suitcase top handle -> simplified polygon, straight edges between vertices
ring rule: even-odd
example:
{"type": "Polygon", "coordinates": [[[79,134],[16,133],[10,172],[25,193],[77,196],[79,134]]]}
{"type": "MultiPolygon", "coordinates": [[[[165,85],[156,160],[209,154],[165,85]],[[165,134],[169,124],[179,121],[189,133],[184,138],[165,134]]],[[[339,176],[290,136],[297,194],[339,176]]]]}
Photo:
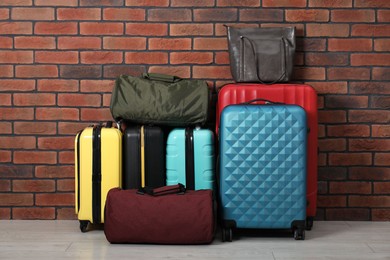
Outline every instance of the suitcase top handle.
{"type": "Polygon", "coordinates": [[[161,74],[157,73],[143,73],[142,76],[142,78],[150,80],[161,81],[170,83],[174,83],[183,80],[179,77],[170,75],[161,74]]]}
{"type": "Polygon", "coordinates": [[[279,102],[275,102],[270,100],[259,98],[255,99],[253,99],[243,103],[241,104],[247,105],[251,104],[255,102],[264,102],[266,104],[284,104],[286,103],[279,102]]]}
{"type": "Polygon", "coordinates": [[[145,188],[140,188],[137,193],[143,195],[146,193],[147,194],[153,196],[161,196],[171,194],[184,194],[186,190],[185,186],[183,184],[179,183],[177,185],[163,186],[164,187],[155,188],[143,187],[145,188]]]}

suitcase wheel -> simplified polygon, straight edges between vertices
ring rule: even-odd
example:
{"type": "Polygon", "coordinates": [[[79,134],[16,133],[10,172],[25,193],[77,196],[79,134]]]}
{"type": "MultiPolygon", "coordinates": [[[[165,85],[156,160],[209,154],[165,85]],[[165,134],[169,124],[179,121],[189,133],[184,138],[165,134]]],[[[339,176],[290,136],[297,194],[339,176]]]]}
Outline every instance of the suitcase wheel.
{"type": "Polygon", "coordinates": [[[306,220],[306,225],[305,223],[306,227],[306,230],[310,231],[312,229],[314,220],[314,217],[307,217],[306,220]]]}
{"type": "Polygon", "coordinates": [[[80,229],[82,233],[83,233],[87,232],[87,228],[88,228],[89,221],[81,220],[80,221],[80,229]]]}
{"type": "Polygon", "coordinates": [[[232,237],[233,239],[232,232],[232,228],[222,228],[222,241],[225,242],[232,242],[232,237]]]}
{"type": "Polygon", "coordinates": [[[297,240],[305,240],[305,231],[306,230],[302,229],[296,228],[298,229],[294,229],[294,239],[297,240]]]}

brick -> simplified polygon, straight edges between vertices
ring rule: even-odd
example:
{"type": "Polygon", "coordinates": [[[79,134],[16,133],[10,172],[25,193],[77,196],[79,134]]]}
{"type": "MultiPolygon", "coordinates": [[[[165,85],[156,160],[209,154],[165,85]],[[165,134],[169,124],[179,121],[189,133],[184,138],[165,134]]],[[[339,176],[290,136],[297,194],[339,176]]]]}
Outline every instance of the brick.
{"type": "Polygon", "coordinates": [[[336,209],[328,208],[330,209],[326,209],[326,220],[330,221],[334,220],[341,221],[339,220],[348,221],[369,221],[370,219],[370,210],[368,209],[345,208],[343,209],[336,209]]]}
{"type": "Polygon", "coordinates": [[[374,193],[377,194],[390,194],[390,182],[374,182],[374,193]]]}
{"type": "MultiPolygon", "coordinates": [[[[283,20],[283,11],[278,9],[243,9],[239,11],[240,19],[240,21],[244,21],[269,22],[282,22],[283,20]]],[[[235,19],[232,19],[228,21],[235,21],[235,19]]]]}
{"type": "Polygon", "coordinates": [[[167,64],[168,62],[168,53],[164,52],[126,52],[125,55],[125,63],[128,64],[167,64]]]}
{"type": "Polygon", "coordinates": [[[213,61],[213,54],[210,52],[173,52],[171,53],[170,54],[170,64],[211,64],[213,61]]]}
{"type": "Polygon", "coordinates": [[[370,78],[370,69],[366,68],[333,68],[335,67],[327,69],[327,78],[330,80],[369,80],[370,78]]]}
{"type": "Polygon", "coordinates": [[[101,9],[99,8],[58,8],[57,11],[57,20],[73,20],[77,21],[84,20],[101,20],[101,9]]]}
{"type": "MultiPolygon", "coordinates": [[[[385,52],[390,51],[390,39],[375,39],[374,42],[374,50],[377,51],[381,51],[385,52]]],[[[389,15],[390,17],[390,12],[389,15]]]]}
{"type": "Polygon", "coordinates": [[[319,152],[320,151],[345,151],[346,149],[346,141],[347,140],[338,138],[336,139],[332,139],[328,138],[326,139],[322,139],[318,141],[319,152]]]}
{"type": "MultiPolygon", "coordinates": [[[[243,7],[260,7],[260,0],[217,0],[217,6],[228,7],[234,6],[243,7]]],[[[210,7],[213,3],[213,1],[208,1],[210,7]]],[[[202,1],[197,1],[200,2],[202,1]]]]}
{"type": "Polygon", "coordinates": [[[218,36],[222,36],[226,37],[227,34],[226,25],[230,26],[234,26],[236,28],[258,28],[260,24],[256,23],[236,23],[232,22],[234,23],[215,23],[215,35],[218,36]]]}
{"type": "Polygon", "coordinates": [[[349,125],[331,125],[327,126],[327,132],[328,136],[333,137],[369,137],[370,135],[370,127],[367,125],[351,124],[347,124],[349,125]]]}
{"type": "Polygon", "coordinates": [[[379,10],[377,11],[378,13],[378,22],[390,22],[390,10],[379,10]]]}
{"type": "Polygon", "coordinates": [[[329,185],[329,192],[333,194],[371,194],[371,182],[349,182],[344,181],[342,182],[330,182],[329,185]]]}
{"type": "Polygon", "coordinates": [[[309,37],[319,37],[323,36],[332,37],[345,37],[349,36],[349,25],[347,24],[328,24],[322,23],[324,24],[317,23],[319,24],[306,24],[306,35],[309,37]]]}
{"type": "MultiPolygon", "coordinates": [[[[374,164],[377,166],[390,166],[390,153],[375,153],[374,160],[374,164]]],[[[387,151],[389,151],[388,148],[387,151]]]]}
{"type": "Polygon", "coordinates": [[[30,36],[17,36],[19,37],[15,37],[15,48],[20,49],[55,49],[56,43],[55,44],[55,39],[54,37],[50,37],[30,36]]]}
{"type": "MultiPolygon", "coordinates": [[[[125,5],[128,6],[137,6],[135,7],[144,6],[158,6],[167,7],[169,4],[169,0],[158,0],[160,1],[152,0],[126,0],[125,5]]],[[[195,0],[191,2],[196,2],[200,0],[195,0]]],[[[182,0],[179,1],[182,2],[182,0]]],[[[174,6],[173,3],[172,6],[174,6]]]]}
{"type": "Polygon", "coordinates": [[[230,64],[229,55],[229,53],[227,52],[216,52],[215,55],[215,63],[217,64],[226,65],[230,64]]]}
{"type": "Polygon", "coordinates": [[[389,66],[390,64],[390,54],[386,54],[382,53],[380,54],[351,54],[351,65],[354,66],[369,66],[373,65],[384,66],[389,66]]]}
{"type": "Polygon", "coordinates": [[[108,92],[112,92],[113,87],[114,85],[114,81],[112,80],[81,80],[80,85],[80,91],[83,92],[97,92],[101,93],[108,92]]]}
{"type": "Polygon", "coordinates": [[[10,51],[6,50],[8,51],[0,51],[0,63],[9,63],[26,64],[33,63],[33,52],[31,51],[10,51]]]}
{"type": "Polygon", "coordinates": [[[21,166],[13,164],[11,165],[2,165],[2,167],[0,167],[0,173],[3,179],[4,178],[11,178],[15,179],[24,178],[29,178],[33,177],[33,167],[29,165],[27,166],[21,166]]]}
{"type": "Polygon", "coordinates": [[[101,66],[93,65],[78,65],[74,66],[70,65],[62,65],[64,66],[60,66],[60,76],[63,78],[75,78],[73,79],[82,78],[100,78],[101,76],[101,66]]]}
{"type": "Polygon", "coordinates": [[[347,200],[346,196],[327,195],[319,195],[317,198],[317,203],[318,207],[326,207],[324,208],[333,207],[345,207],[347,204],[347,200]]]}
{"type": "Polygon", "coordinates": [[[11,94],[0,94],[0,104],[3,106],[11,106],[12,99],[11,94]]]}
{"type": "MultiPolygon", "coordinates": [[[[171,0],[171,6],[174,7],[201,7],[214,6],[215,4],[215,0],[171,0]]],[[[168,6],[168,1],[166,0],[162,0],[157,2],[161,4],[161,6],[168,6]]],[[[157,1],[152,1],[132,0],[128,0],[126,1],[131,1],[138,2],[136,1],[149,2],[155,2],[157,1]]],[[[158,4],[156,3],[155,3],[153,4],[158,4]]]]}
{"type": "Polygon", "coordinates": [[[21,136],[14,136],[10,137],[0,137],[0,148],[3,149],[11,149],[9,148],[16,149],[32,149],[36,148],[36,139],[35,137],[21,136]]]}
{"type": "Polygon", "coordinates": [[[2,34],[6,34],[10,35],[15,34],[20,34],[25,35],[32,34],[32,23],[30,22],[0,22],[0,35],[2,34]]]}
{"type": "Polygon", "coordinates": [[[102,40],[98,37],[68,37],[64,36],[66,37],[58,37],[58,49],[73,49],[77,50],[84,49],[101,49],[102,44],[102,40]]]}
{"type": "Polygon", "coordinates": [[[58,208],[57,210],[56,219],[61,220],[77,220],[77,215],[75,213],[74,207],[70,207],[72,208],[58,208]]]}
{"type": "Polygon", "coordinates": [[[85,107],[83,106],[90,107],[100,107],[101,105],[101,95],[97,94],[58,94],[58,105],[64,107],[68,107],[66,106],[73,107],[85,107]]]}
{"type": "Polygon", "coordinates": [[[361,165],[362,166],[367,165],[371,165],[372,163],[372,157],[371,153],[330,153],[329,156],[329,165],[334,166],[357,166],[361,165]]]}
{"type": "Polygon", "coordinates": [[[349,140],[349,150],[352,151],[389,151],[390,149],[390,140],[374,139],[353,139],[349,140]]]}
{"type": "Polygon", "coordinates": [[[8,122],[0,122],[0,134],[11,134],[12,132],[12,123],[8,122]]]}
{"type": "Polygon", "coordinates": [[[296,45],[297,51],[302,51],[306,52],[311,51],[325,51],[326,49],[326,40],[324,39],[304,38],[297,38],[296,41],[297,47],[296,45]]]}
{"type": "Polygon", "coordinates": [[[352,25],[351,34],[351,36],[360,36],[375,37],[390,36],[390,27],[386,25],[378,24],[354,24],[356,25],[352,25]]]}
{"type": "Polygon", "coordinates": [[[73,80],[53,79],[40,79],[42,80],[38,80],[38,89],[39,91],[60,92],[74,92],[78,91],[79,87],[79,84],[77,80],[73,80]]]}
{"type": "Polygon", "coordinates": [[[58,77],[58,70],[57,66],[53,65],[18,65],[20,66],[16,66],[16,77],[25,78],[36,78],[40,77],[51,78],[58,77]]]}
{"type": "Polygon", "coordinates": [[[302,21],[311,22],[329,22],[329,12],[328,10],[316,9],[300,9],[296,10],[286,10],[285,13],[285,18],[287,22],[304,22],[302,21]]]}
{"type": "Polygon", "coordinates": [[[306,0],[263,0],[262,2],[262,6],[265,7],[306,7],[306,0]]]}
{"type": "Polygon", "coordinates": [[[64,180],[58,180],[57,183],[57,191],[68,191],[72,192],[75,191],[75,183],[74,179],[66,179],[64,180]]]}
{"type": "Polygon", "coordinates": [[[24,194],[6,193],[0,193],[0,205],[5,206],[32,206],[33,204],[33,195],[31,194],[24,194]]]}
{"type": "MultiPolygon", "coordinates": [[[[373,68],[372,73],[372,79],[375,80],[390,81],[390,68],[373,68]]],[[[387,82],[383,83],[386,84],[386,83],[387,82]]]]}
{"type": "Polygon", "coordinates": [[[72,51],[65,51],[61,52],[57,51],[36,51],[35,54],[35,63],[42,63],[63,64],[76,64],[79,62],[78,57],[78,52],[72,51]]]}
{"type": "Polygon", "coordinates": [[[371,96],[370,101],[370,107],[372,108],[389,109],[390,109],[390,96],[371,96]]]}
{"type": "Polygon", "coordinates": [[[0,6],[31,6],[32,4],[32,0],[17,0],[19,1],[11,0],[3,0],[0,2],[0,6]]]}
{"type": "Polygon", "coordinates": [[[365,122],[374,123],[389,123],[390,121],[390,110],[385,111],[387,110],[380,111],[378,114],[378,110],[352,110],[350,111],[349,112],[349,122],[357,122],[361,123],[365,122]]]}
{"type": "Polygon", "coordinates": [[[103,11],[103,18],[104,20],[123,21],[144,21],[145,19],[145,10],[143,9],[125,8],[121,7],[123,8],[105,8],[103,11]]]}
{"type": "Polygon", "coordinates": [[[216,79],[228,79],[232,78],[230,68],[229,66],[206,66],[208,67],[202,66],[194,66],[193,69],[193,78],[198,78],[205,79],[203,78],[216,79]]]}
{"type": "Polygon", "coordinates": [[[371,220],[374,221],[390,221],[390,211],[387,209],[371,209],[371,220]]]}
{"type": "Polygon", "coordinates": [[[83,35],[122,35],[124,31],[124,27],[123,23],[119,23],[99,22],[81,22],[80,25],[80,34],[83,35]]]}
{"type": "Polygon", "coordinates": [[[375,11],[373,10],[332,10],[331,13],[331,21],[336,22],[358,22],[362,23],[371,22],[375,22],[375,11]]]}
{"type": "Polygon", "coordinates": [[[372,137],[390,137],[390,125],[372,125],[372,137]]]}
{"type": "MultiPolygon", "coordinates": [[[[62,164],[74,164],[75,162],[75,160],[74,151],[61,151],[63,152],[59,152],[59,163],[62,164]]],[[[103,119],[103,121],[107,121],[111,119],[103,119]]]]}
{"type": "Polygon", "coordinates": [[[111,102],[111,94],[104,94],[103,97],[103,106],[105,107],[109,107],[111,102]]]}
{"type": "Polygon", "coordinates": [[[13,192],[53,192],[56,190],[55,187],[55,181],[53,180],[13,180],[13,192]]]}
{"type": "Polygon", "coordinates": [[[32,135],[52,135],[56,134],[56,123],[52,122],[14,122],[14,133],[20,135],[26,134],[27,135],[31,134],[32,135]]]}
{"type": "Polygon", "coordinates": [[[168,33],[172,36],[186,36],[190,35],[199,36],[208,36],[213,35],[213,25],[211,24],[197,24],[194,23],[190,24],[171,24],[170,27],[170,33],[168,33]]]}
{"type": "Polygon", "coordinates": [[[347,92],[348,87],[346,82],[310,82],[306,83],[309,84],[316,90],[317,94],[346,94],[347,92]]]}
{"type": "Polygon", "coordinates": [[[37,6],[57,6],[55,7],[62,6],[77,6],[78,4],[78,0],[69,0],[65,1],[61,0],[49,0],[51,1],[43,0],[35,0],[34,3],[37,6]]]}
{"type": "Polygon", "coordinates": [[[148,72],[151,73],[160,73],[165,74],[178,76],[182,78],[190,78],[190,67],[188,66],[151,66],[148,72]]]}
{"type": "Polygon", "coordinates": [[[81,63],[86,64],[118,64],[122,63],[123,59],[123,55],[122,52],[115,52],[105,51],[95,52],[92,51],[88,52],[81,52],[80,57],[81,55],[81,63]]]}
{"type": "Polygon", "coordinates": [[[349,200],[348,200],[350,208],[351,207],[362,207],[377,208],[381,208],[390,207],[390,196],[349,196],[349,200]]]}
{"type": "Polygon", "coordinates": [[[332,39],[328,39],[328,50],[331,51],[344,51],[348,52],[357,51],[372,51],[372,39],[357,38],[347,39],[340,39],[330,38],[332,39]]]}
{"type": "Polygon", "coordinates": [[[14,105],[17,106],[51,106],[56,104],[56,98],[55,94],[43,93],[26,94],[22,93],[24,94],[14,94],[13,101],[14,99],[14,105]]]}
{"type": "Polygon", "coordinates": [[[10,180],[0,180],[0,192],[6,192],[11,190],[11,184],[10,180]]]}
{"type": "Polygon", "coordinates": [[[390,168],[388,167],[350,167],[349,170],[349,179],[354,180],[358,180],[377,181],[386,181],[390,180],[390,168]]]}
{"type": "Polygon", "coordinates": [[[51,193],[53,194],[47,193],[49,194],[36,194],[35,197],[35,204],[38,206],[70,206],[74,205],[75,198],[73,193],[51,193]]]}
{"type": "Polygon", "coordinates": [[[12,157],[11,151],[1,151],[0,149],[0,162],[3,163],[7,163],[11,162],[11,155],[12,157]]]}
{"type": "Polygon", "coordinates": [[[326,96],[326,107],[329,108],[367,108],[368,106],[368,97],[366,96],[326,96]]]}
{"type": "Polygon", "coordinates": [[[126,23],[126,35],[145,36],[163,36],[168,35],[168,26],[167,24],[159,23],[126,23]]]}
{"type": "Polygon", "coordinates": [[[145,50],[146,48],[146,38],[142,37],[105,37],[103,40],[103,47],[104,49],[117,50],[145,50]]]}
{"type": "Polygon", "coordinates": [[[8,20],[10,16],[10,10],[6,9],[0,9],[0,20],[8,20]]]}
{"type": "Polygon", "coordinates": [[[319,123],[345,123],[346,121],[346,112],[341,110],[336,110],[322,111],[322,110],[318,112],[318,117],[319,123]]]}
{"type": "Polygon", "coordinates": [[[109,108],[82,108],[81,111],[81,120],[86,121],[95,121],[95,122],[112,120],[112,116],[110,111],[109,108]]]}
{"type": "Polygon", "coordinates": [[[151,50],[190,50],[191,48],[191,39],[187,38],[168,38],[170,39],[162,38],[151,38],[148,43],[150,51],[151,50]]]}
{"type": "Polygon", "coordinates": [[[36,24],[35,22],[34,30],[35,34],[52,35],[68,35],[77,34],[78,32],[77,23],[75,22],[37,22],[36,24]]]}
{"type": "Polygon", "coordinates": [[[348,65],[349,61],[349,55],[347,54],[333,53],[306,53],[305,58],[305,64],[311,66],[327,66],[325,65],[339,66],[348,65]]]}
{"type": "Polygon", "coordinates": [[[74,135],[79,131],[85,128],[90,125],[90,124],[86,122],[84,123],[63,122],[59,122],[58,127],[58,133],[61,135],[74,135]]]}
{"type": "Polygon", "coordinates": [[[13,47],[13,38],[9,37],[2,37],[1,35],[0,40],[0,48],[5,49],[12,49],[13,47]]]}
{"type": "Polygon", "coordinates": [[[54,20],[54,8],[39,8],[41,7],[35,8],[30,7],[26,8],[23,8],[17,7],[12,9],[11,18],[13,20],[54,20]]]}
{"type": "Polygon", "coordinates": [[[74,177],[75,173],[74,166],[51,166],[43,165],[45,166],[38,165],[35,169],[35,177],[40,178],[69,178],[74,177]]]}
{"type": "Polygon", "coordinates": [[[189,9],[178,9],[174,8],[176,9],[152,9],[148,10],[147,16],[147,20],[150,21],[155,21],[174,22],[180,22],[191,21],[192,13],[193,12],[189,9]]]}
{"type": "Polygon", "coordinates": [[[236,21],[238,16],[238,14],[237,9],[233,8],[210,8],[208,9],[196,9],[193,11],[194,15],[194,21],[197,22],[208,22],[223,21],[221,22],[230,21],[236,21]]]}
{"type": "Polygon", "coordinates": [[[39,120],[78,120],[79,118],[79,113],[78,109],[74,108],[36,108],[36,119],[39,120]]]}
{"type": "Polygon", "coordinates": [[[121,6],[124,4],[124,0],[80,0],[80,6],[121,6]]]}
{"type": "Polygon", "coordinates": [[[70,137],[39,137],[38,140],[38,148],[41,150],[57,150],[74,149],[74,137],[72,136],[70,137]]]}
{"type": "Polygon", "coordinates": [[[332,0],[309,0],[309,7],[315,7],[338,8],[352,7],[352,0],[336,0],[338,1],[332,0]]]}
{"type": "Polygon", "coordinates": [[[325,80],[325,69],[320,67],[319,68],[313,67],[295,67],[293,73],[293,79],[298,80],[325,80]]]}
{"type": "Polygon", "coordinates": [[[346,180],[347,178],[347,171],[345,167],[320,167],[318,170],[318,180],[326,181],[333,180],[346,180]]]}
{"type": "Polygon", "coordinates": [[[227,50],[228,48],[227,38],[195,38],[194,41],[194,50],[227,50]]]}
{"type": "Polygon", "coordinates": [[[0,108],[0,120],[33,120],[34,118],[34,109],[32,108],[0,108]]]}
{"type": "Polygon", "coordinates": [[[17,164],[56,164],[57,162],[57,154],[56,152],[52,152],[46,151],[45,152],[39,151],[14,151],[14,163],[17,164]]]}
{"type": "Polygon", "coordinates": [[[13,71],[13,66],[11,65],[0,65],[0,78],[10,78],[14,76],[13,71]]]}
{"type": "Polygon", "coordinates": [[[146,68],[143,66],[138,66],[120,65],[107,65],[109,66],[104,66],[104,78],[115,78],[119,76],[119,75],[123,75],[138,76],[145,72],[146,72],[146,68]]]}
{"type": "Polygon", "coordinates": [[[388,8],[390,7],[390,3],[388,1],[378,0],[355,0],[355,7],[373,7],[384,8],[388,8]]]}
{"type": "Polygon", "coordinates": [[[55,209],[52,207],[36,207],[32,208],[13,208],[12,211],[12,215],[13,219],[26,220],[54,220],[55,218],[55,209]]]}
{"type": "Polygon", "coordinates": [[[11,219],[11,212],[10,208],[0,208],[0,220],[7,220],[11,219]]]}
{"type": "Polygon", "coordinates": [[[353,94],[390,94],[390,83],[386,82],[351,82],[350,85],[350,93],[353,94]]]}

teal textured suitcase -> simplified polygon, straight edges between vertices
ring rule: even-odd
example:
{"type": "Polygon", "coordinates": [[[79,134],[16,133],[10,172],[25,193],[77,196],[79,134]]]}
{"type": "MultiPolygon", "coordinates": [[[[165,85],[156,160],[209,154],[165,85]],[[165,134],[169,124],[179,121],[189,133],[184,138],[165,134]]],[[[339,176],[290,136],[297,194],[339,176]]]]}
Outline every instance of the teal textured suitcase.
{"type": "Polygon", "coordinates": [[[181,183],[185,185],[187,189],[193,190],[208,189],[215,189],[215,171],[214,136],[211,130],[205,129],[194,129],[190,128],[182,129],[177,128],[171,131],[168,135],[166,153],[166,164],[167,170],[166,174],[167,178],[166,185],[174,185],[178,183],[181,183]]]}
{"type": "Polygon", "coordinates": [[[304,239],[306,214],[306,155],[307,132],[306,113],[302,107],[295,105],[272,104],[268,105],[230,105],[222,110],[220,125],[220,197],[222,210],[223,240],[231,241],[233,228],[282,229],[293,229],[295,239],[304,239]]]}

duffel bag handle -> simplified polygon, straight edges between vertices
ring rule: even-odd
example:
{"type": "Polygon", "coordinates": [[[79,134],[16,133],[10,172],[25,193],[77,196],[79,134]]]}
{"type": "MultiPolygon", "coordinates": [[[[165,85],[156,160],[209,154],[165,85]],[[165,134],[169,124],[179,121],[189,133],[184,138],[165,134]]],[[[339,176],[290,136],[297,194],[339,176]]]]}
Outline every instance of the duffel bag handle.
{"type": "Polygon", "coordinates": [[[281,102],[275,102],[267,99],[257,98],[258,99],[253,99],[243,103],[241,104],[247,104],[247,105],[251,104],[255,102],[259,102],[260,101],[265,102],[265,104],[285,104],[281,102]]]}
{"type": "Polygon", "coordinates": [[[184,185],[180,183],[176,184],[178,185],[162,186],[164,187],[154,188],[155,189],[147,187],[141,188],[138,190],[138,194],[140,194],[142,195],[146,193],[146,194],[154,196],[161,196],[171,194],[181,194],[185,193],[186,189],[184,185]]]}
{"type": "Polygon", "coordinates": [[[151,80],[160,81],[171,83],[177,82],[181,80],[183,80],[179,77],[170,75],[155,73],[143,73],[142,76],[142,78],[151,80]]]}

